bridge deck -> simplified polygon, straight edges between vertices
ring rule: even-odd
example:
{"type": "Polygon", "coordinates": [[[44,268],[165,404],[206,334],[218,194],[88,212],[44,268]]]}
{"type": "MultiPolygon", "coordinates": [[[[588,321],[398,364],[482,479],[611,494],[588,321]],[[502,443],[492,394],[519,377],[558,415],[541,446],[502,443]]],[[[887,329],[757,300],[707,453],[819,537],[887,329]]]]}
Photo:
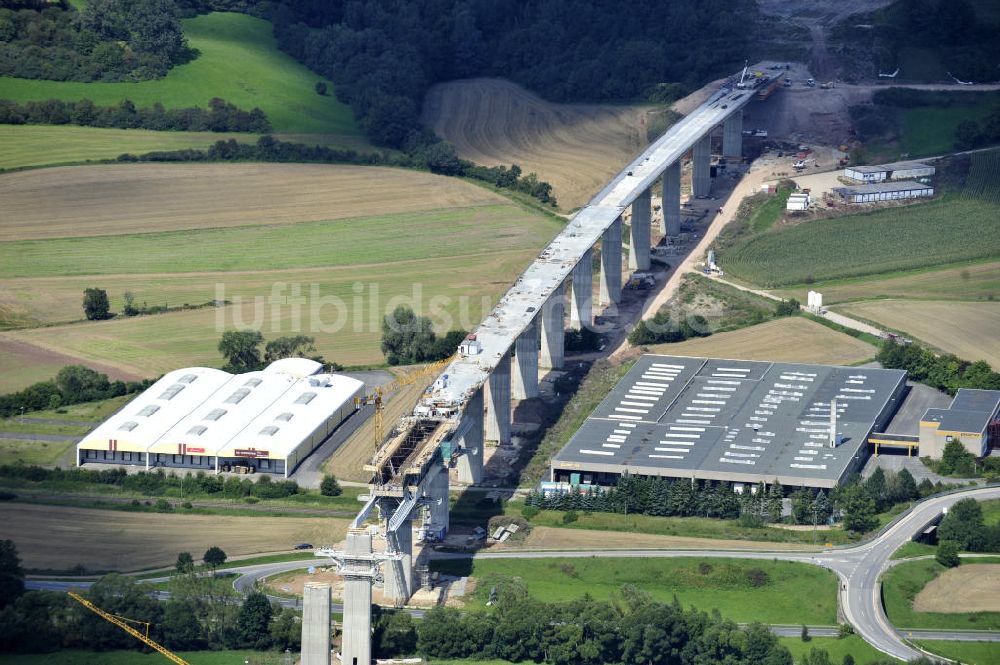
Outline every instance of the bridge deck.
{"type": "MultiPolygon", "coordinates": [[[[603,233],[641,193],[651,187],[669,165],[680,159],[700,139],[756,97],[756,89],[724,87],[700,106],[673,126],[629,164],[570,221],[522,274],[475,331],[483,351],[476,356],[456,357],[441,374],[449,376],[447,382],[439,382],[429,396],[422,399],[421,404],[432,412],[453,412],[461,407],[486,380],[520,335],[537,315],[554,290],[566,280],[583,255],[600,240],[603,233]]],[[[764,71],[774,63],[762,62],[749,69],[764,71]]],[[[766,86],[769,78],[756,81],[757,87],[766,86]]]]}

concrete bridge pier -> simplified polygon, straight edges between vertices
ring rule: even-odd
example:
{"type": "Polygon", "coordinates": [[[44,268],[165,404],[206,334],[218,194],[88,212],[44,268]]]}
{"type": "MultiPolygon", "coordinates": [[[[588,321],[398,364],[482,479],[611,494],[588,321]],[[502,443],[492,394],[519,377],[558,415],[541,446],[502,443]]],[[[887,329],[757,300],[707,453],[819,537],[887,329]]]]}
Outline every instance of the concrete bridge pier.
{"type": "Polygon", "coordinates": [[[743,111],[743,110],[741,109],[731,115],[723,124],[723,156],[741,158],[742,154],[743,111]]]}
{"type": "Polygon", "coordinates": [[[694,144],[692,160],[693,176],[693,193],[696,198],[700,198],[709,196],[711,188],[710,166],[711,148],[711,134],[707,134],[694,144]]]}
{"type": "Polygon", "coordinates": [[[301,665],[331,665],[331,587],[329,583],[310,582],[305,585],[303,596],[303,608],[301,654],[301,665]]]}
{"type": "Polygon", "coordinates": [[[401,560],[388,560],[383,565],[384,587],[384,597],[399,606],[409,600],[413,590],[413,542],[412,519],[406,519],[395,533],[395,552],[402,556],[401,560]]]}
{"type": "Polygon", "coordinates": [[[674,161],[664,172],[662,178],[663,195],[662,200],[663,224],[663,234],[668,237],[677,237],[680,233],[680,224],[681,218],[680,197],[681,166],[679,161],[674,161]]]}
{"type": "Polygon", "coordinates": [[[512,395],[514,399],[522,400],[538,397],[538,366],[539,362],[538,331],[537,320],[533,320],[526,329],[518,338],[515,344],[516,353],[512,369],[512,395]]]}
{"type": "MultiPolygon", "coordinates": [[[[457,470],[457,478],[459,482],[475,485],[481,482],[483,472],[484,438],[484,402],[483,389],[479,388],[469,399],[456,432],[455,441],[463,450],[463,454],[458,457],[456,466],[457,470]]],[[[447,490],[444,495],[443,514],[440,507],[436,514],[432,505],[432,522],[436,516],[443,515],[446,525],[448,517],[447,490]]],[[[447,478],[447,473],[443,472],[438,475],[447,478]]],[[[447,479],[444,486],[447,488],[447,479]]]]}
{"type": "MultiPolygon", "coordinates": [[[[431,524],[437,527],[444,527],[446,533],[449,528],[449,478],[448,471],[445,467],[439,471],[424,490],[424,496],[427,502],[427,508],[431,524]]],[[[478,413],[482,414],[482,406],[481,391],[476,391],[479,396],[478,413]]],[[[479,419],[479,435],[482,436],[482,420],[479,419]]],[[[483,456],[479,453],[478,458],[481,462],[483,456]]],[[[482,465],[479,464],[480,478],[482,465]]],[[[460,460],[458,469],[462,469],[460,460]]]]}
{"type": "Polygon", "coordinates": [[[495,442],[502,446],[511,443],[511,358],[509,350],[499,362],[487,381],[486,388],[486,417],[485,440],[495,442]]]}
{"type": "Polygon", "coordinates": [[[642,271],[650,270],[651,220],[651,191],[647,188],[633,201],[632,206],[629,261],[629,268],[642,271]]]}
{"type": "Polygon", "coordinates": [[[540,365],[545,368],[562,369],[564,365],[564,328],[565,286],[560,284],[542,307],[541,318],[541,336],[540,365]]]}
{"type": "Polygon", "coordinates": [[[572,273],[572,295],[571,304],[570,327],[576,329],[581,329],[592,324],[593,320],[592,311],[593,277],[593,249],[588,249],[579,260],[572,273]]]}
{"type": "MultiPolygon", "coordinates": [[[[347,665],[369,665],[371,661],[371,617],[372,579],[367,572],[370,568],[372,557],[372,537],[366,529],[349,529],[345,547],[344,586],[344,614],[342,644],[342,664],[347,665]]],[[[392,565],[387,561],[384,566],[392,565]]]]}
{"type": "Polygon", "coordinates": [[[620,302],[621,298],[622,282],[621,276],[622,270],[621,251],[622,247],[622,220],[620,215],[609,227],[602,236],[601,253],[601,273],[599,299],[599,304],[603,306],[620,302]]]}

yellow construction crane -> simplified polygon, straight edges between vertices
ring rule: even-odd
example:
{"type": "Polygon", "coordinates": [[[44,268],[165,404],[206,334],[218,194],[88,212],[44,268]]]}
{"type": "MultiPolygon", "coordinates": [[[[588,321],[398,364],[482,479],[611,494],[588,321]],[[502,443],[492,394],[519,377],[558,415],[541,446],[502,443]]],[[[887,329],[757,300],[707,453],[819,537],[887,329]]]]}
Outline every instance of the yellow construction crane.
{"type": "Polygon", "coordinates": [[[374,440],[376,449],[382,442],[384,427],[383,398],[390,393],[404,386],[412,384],[421,378],[436,371],[451,362],[454,356],[427,365],[422,368],[399,376],[389,383],[376,387],[374,391],[362,397],[355,398],[355,406],[359,408],[369,405],[375,405],[375,429],[374,440]]]}
{"type": "Polygon", "coordinates": [[[69,596],[102,618],[117,626],[154,649],[178,665],[192,665],[187,661],[181,658],[153,640],[148,636],[150,623],[118,616],[104,611],[86,599],[74,592],[70,591],[69,596]],[[145,633],[141,632],[131,626],[127,622],[145,625],[145,633]]]}

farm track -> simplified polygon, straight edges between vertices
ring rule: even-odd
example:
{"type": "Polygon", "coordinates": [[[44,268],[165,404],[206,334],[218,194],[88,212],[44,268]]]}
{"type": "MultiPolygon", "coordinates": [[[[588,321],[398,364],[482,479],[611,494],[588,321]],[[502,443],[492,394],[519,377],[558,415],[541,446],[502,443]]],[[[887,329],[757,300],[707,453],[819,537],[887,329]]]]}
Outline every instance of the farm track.
{"type": "Polygon", "coordinates": [[[424,101],[423,122],[440,136],[454,145],[461,157],[482,165],[519,164],[524,173],[536,172],[539,178],[553,184],[554,192],[562,209],[572,209],[581,206],[646,144],[645,107],[553,104],[506,80],[479,78],[449,82],[432,87],[424,101]]]}

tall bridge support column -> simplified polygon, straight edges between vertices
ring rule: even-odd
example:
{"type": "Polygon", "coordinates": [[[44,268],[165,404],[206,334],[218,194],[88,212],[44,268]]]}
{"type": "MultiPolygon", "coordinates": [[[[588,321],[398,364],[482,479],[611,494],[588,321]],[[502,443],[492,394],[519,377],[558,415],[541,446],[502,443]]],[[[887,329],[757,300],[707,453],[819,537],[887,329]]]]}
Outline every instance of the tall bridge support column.
{"type": "Polygon", "coordinates": [[[345,547],[344,586],[344,603],[342,647],[342,664],[347,665],[369,665],[371,661],[371,618],[372,580],[370,576],[362,574],[352,574],[351,568],[369,568],[371,564],[372,540],[370,533],[364,529],[350,529],[348,533],[345,547]],[[352,555],[359,557],[352,562],[352,555]]]}
{"type": "Polygon", "coordinates": [[[386,561],[383,565],[384,587],[384,597],[398,606],[405,604],[412,594],[413,586],[413,551],[412,520],[408,519],[394,533],[395,551],[403,557],[398,561],[394,560],[386,561]]]}
{"type": "Polygon", "coordinates": [[[651,210],[651,191],[648,189],[643,192],[633,201],[632,205],[629,263],[629,268],[642,271],[649,270],[650,266],[651,210]]]}
{"type": "Polygon", "coordinates": [[[724,122],[723,129],[723,156],[742,158],[743,109],[734,113],[724,122]]]}
{"type": "Polygon", "coordinates": [[[508,351],[499,362],[487,381],[486,388],[486,402],[487,406],[485,436],[485,441],[494,441],[501,445],[509,444],[511,439],[511,359],[508,351]]]}
{"type": "Polygon", "coordinates": [[[514,399],[522,400],[538,397],[538,358],[539,354],[537,321],[533,320],[526,329],[518,338],[515,345],[516,353],[512,370],[512,395],[514,399]]]}
{"type": "Polygon", "coordinates": [[[331,665],[331,588],[329,583],[310,582],[305,585],[303,595],[303,608],[301,654],[301,665],[331,665]]]}
{"type": "Polygon", "coordinates": [[[707,134],[694,144],[692,161],[693,169],[693,192],[694,196],[699,198],[709,196],[711,187],[710,166],[711,144],[711,134],[707,134]]]}
{"type": "MultiPolygon", "coordinates": [[[[483,469],[484,439],[484,408],[483,389],[479,388],[470,398],[462,415],[456,434],[457,441],[464,451],[457,459],[457,477],[460,482],[476,485],[481,482],[483,469]]],[[[447,525],[448,510],[447,497],[447,491],[444,496],[443,516],[447,525]]],[[[443,472],[439,474],[447,477],[447,472],[443,472]]],[[[435,514],[432,506],[432,520],[435,514]]],[[[442,515],[440,507],[437,515],[442,515]]]]}
{"type": "Polygon", "coordinates": [[[541,336],[540,365],[547,368],[560,369],[564,367],[564,325],[565,289],[564,285],[560,284],[542,307],[541,318],[541,336]]]}
{"type": "Polygon", "coordinates": [[[622,237],[622,221],[620,215],[609,227],[602,236],[601,255],[601,268],[599,302],[602,305],[621,302],[622,281],[621,276],[622,270],[621,253],[622,237]]]}
{"type": "Polygon", "coordinates": [[[572,293],[570,323],[570,328],[579,329],[591,325],[593,321],[592,312],[593,276],[593,254],[592,249],[588,249],[583,255],[573,270],[572,275],[572,293]]]}
{"type": "Polygon", "coordinates": [[[663,224],[663,234],[668,237],[677,237],[680,233],[681,212],[680,207],[680,188],[681,174],[680,161],[671,164],[663,173],[662,182],[663,195],[662,200],[663,224]]]}
{"type": "MultiPolygon", "coordinates": [[[[428,509],[431,524],[437,527],[443,527],[447,533],[449,526],[449,482],[448,469],[444,468],[438,472],[424,492],[428,502],[428,509]]],[[[478,412],[482,415],[482,406],[481,391],[477,391],[478,398],[478,412]]],[[[479,424],[479,436],[482,437],[482,421],[480,417],[479,424]]],[[[462,467],[460,461],[458,467],[460,476],[462,467]]],[[[477,459],[482,460],[481,453],[477,459]]],[[[481,475],[481,463],[480,465],[480,477],[481,475]]]]}

